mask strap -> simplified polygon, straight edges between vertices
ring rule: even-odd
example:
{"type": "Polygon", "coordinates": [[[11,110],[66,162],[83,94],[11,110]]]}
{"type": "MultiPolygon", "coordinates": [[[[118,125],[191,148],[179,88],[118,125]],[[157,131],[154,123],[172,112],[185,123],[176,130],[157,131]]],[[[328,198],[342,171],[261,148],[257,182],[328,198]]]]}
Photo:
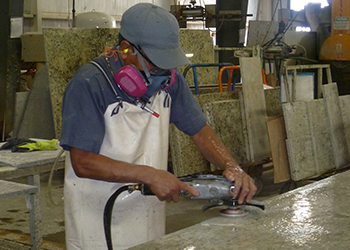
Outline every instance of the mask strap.
{"type": "Polygon", "coordinates": [[[165,91],[171,87],[175,81],[175,71],[173,68],[171,71],[171,78],[170,83],[166,86],[165,87],[164,89],[163,87],[163,91],[165,91]]]}
{"type": "Polygon", "coordinates": [[[134,50],[137,55],[143,69],[145,73],[147,78],[148,84],[151,84],[150,80],[151,78],[150,72],[148,70],[146,66],[142,56],[135,47],[134,50]]]}

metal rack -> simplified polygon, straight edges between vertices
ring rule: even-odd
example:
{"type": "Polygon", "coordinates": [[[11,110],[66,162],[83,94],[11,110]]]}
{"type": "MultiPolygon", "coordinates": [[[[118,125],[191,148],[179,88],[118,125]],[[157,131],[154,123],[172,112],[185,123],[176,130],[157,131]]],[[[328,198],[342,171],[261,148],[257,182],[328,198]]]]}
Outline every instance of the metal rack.
{"type": "Polygon", "coordinates": [[[327,77],[327,83],[331,83],[332,81],[330,66],[329,64],[321,64],[317,65],[300,65],[284,66],[283,71],[283,75],[284,81],[283,81],[286,93],[287,101],[287,102],[291,102],[295,101],[296,92],[295,85],[297,73],[297,70],[309,70],[316,69],[317,71],[317,80],[318,78],[316,89],[317,89],[317,93],[316,95],[317,99],[322,97],[322,93],[323,73],[323,69],[327,70],[326,71],[327,77]],[[292,73],[292,78],[291,80],[287,77],[289,73],[292,73]],[[289,86],[291,86],[291,89],[289,89],[289,86]]]}

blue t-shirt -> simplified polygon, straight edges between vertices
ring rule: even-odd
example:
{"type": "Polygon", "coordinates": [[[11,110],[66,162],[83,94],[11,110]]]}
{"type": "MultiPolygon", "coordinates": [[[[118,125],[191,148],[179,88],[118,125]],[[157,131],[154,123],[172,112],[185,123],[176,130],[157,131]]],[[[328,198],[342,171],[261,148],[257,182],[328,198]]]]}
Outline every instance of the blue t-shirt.
{"type": "MultiPolygon", "coordinates": [[[[115,91],[123,101],[130,101],[125,93],[122,92],[114,80],[114,77],[109,69],[105,60],[102,56],[94,59],[104,70],[110,79],[113,86],[107,81],[101,70],[91,63],[83,65],[74,75],[67,85],[63,99],[62,110],[62,129],[60,143],[65,150],[69,150],[70,147],[75,147],[96,153],[99,153],[105,135],[104,114],[109,105],[118,101],[115,91]]],[[[197,133],[206,123],[206,119],[200,107],[194,98],[182,74],[176,69],[175,81],[173,85],[167,90],[170,95],[172,100],[171,104],[170,123],[174,123],[178,129],[191,136],[197,133]]],[[[114,73],[121,68],[122,64],[120,60],[115,62],[110,60],[114,73]]]]}

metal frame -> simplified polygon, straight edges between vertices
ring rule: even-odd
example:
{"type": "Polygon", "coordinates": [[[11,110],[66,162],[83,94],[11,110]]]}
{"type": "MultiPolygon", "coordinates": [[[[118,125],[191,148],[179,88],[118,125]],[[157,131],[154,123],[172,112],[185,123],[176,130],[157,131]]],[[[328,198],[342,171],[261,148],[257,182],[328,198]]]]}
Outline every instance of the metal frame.
{"type": "MultiPolygon", "coordinates": [[[[42,218],[41,213],[40,197],[41,193],[40,182],[40,175],[43,173],[47,173],[51,171],[53,167],[52,164],[56,164],[58,162],[63,163],[65,158],[59,151],[39,151],[26,154],[19,154],[12,158],[12,152],[8,150],[2,150],[0,153],[0,183],[1,187],[0,192],[0,199],[9,197],[11,196],[5,196],[1,180],[9,180],[22,177],[27,177],[29,187],[33,187],[36,191],[28,194],[29,196],[27,200],[30,205],[29,209],[30,211],[29,216],[31,243],[31,250],[38,250],[43,248],[42,234],[41,229],[42,218]]],[[[59,164],[55,170],[64,169],[64,164],[59,164]]],[[[12,188],[16,188],[15,183],[14,183],[12,188]]],[[[10,195],[14,196],[10,191],[10,195]]],[[[4,143],[0,143],[1,146],[4,143]]]]}
{"type": "Polygon", "coordinates": [[[327,78],[327,82],[330,83],[332,82],[331,72],[329,64],[320,64],[318,65],[302,65],[284,66],[283,73],[284,81],[283,81],[286,93],[287,102],[291,102],[295,101],[296,92],[295,85],[296,78],[297,74],[297,70],[316,69],[317,71],[318,80],[317,85],[317,96],[316,94],[317,99],[322,97],[323,68],[324,69],[326,70],[327,78]],[[289,72],[293,73],[292,76],[292,80],[291,85],[289,85],[290,81],[289,77],[287,77],[289,72]],[[292,86],[292,87],[291,91],[288,86],[292,86]]]}
{"type": "Polygon", "coordinates": [[[24,1],[24,9],[31,11],[29,12],[31,13],[26,13],[25,12],[24,17],[29,18],[31,18],[30,25],[30,31],[34,32],[42,32],[42,7],[41,9],[42,4],[41,1],[43,0],[33,0],[27,1],[28,0],[24,1]]]}
{"type": "Polygon", "coordinates": [[[38,174],[34,176],[29,178],[29,182],[31,182],[31,185],[22,184],[8,181],[0,180],[1,189],[0,190],[0,199],[10,198],[21,195],[25,195],[29,203],[28,205],[29,211],[30,230],[31,246],[31,250],[37,250],[42,248],[42,235],[40,230],[41,218],[41,214],[39,200],[36,196],[37,193],[40,188],[40,178],[38,174]]]}
{"type": "Polygon", "coordinates": [[[231,63],[209,63],[205,64],[193,64],[189,65],[185,68],[183,72],[183,76],[186,78],[187,73],[192,67],[193,73],[195,88],[196,95],[199,95],[199,88],[198,84],[197,73],[196,68],[199,67],[216,67],[231,66],[235,66],[231,63]]]}

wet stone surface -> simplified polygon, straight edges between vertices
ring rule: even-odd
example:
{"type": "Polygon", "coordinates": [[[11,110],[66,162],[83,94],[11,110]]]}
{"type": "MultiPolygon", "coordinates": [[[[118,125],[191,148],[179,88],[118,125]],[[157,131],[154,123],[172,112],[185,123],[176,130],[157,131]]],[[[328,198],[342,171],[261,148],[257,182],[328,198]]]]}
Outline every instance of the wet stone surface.
{"type": "Polygon", "coordinates": [[[210,219],[187,228],[131,249],[169,249],[248,249],[253,250],[270,249],[349,249],[350,243],[350,187],[349,183],[350,171],[348,171],[269,199],[264,201],[266,211],[253,207],[246,207],[249,213],[245,217],[235,218],[229,218],[220,216],[210,219]]]}

